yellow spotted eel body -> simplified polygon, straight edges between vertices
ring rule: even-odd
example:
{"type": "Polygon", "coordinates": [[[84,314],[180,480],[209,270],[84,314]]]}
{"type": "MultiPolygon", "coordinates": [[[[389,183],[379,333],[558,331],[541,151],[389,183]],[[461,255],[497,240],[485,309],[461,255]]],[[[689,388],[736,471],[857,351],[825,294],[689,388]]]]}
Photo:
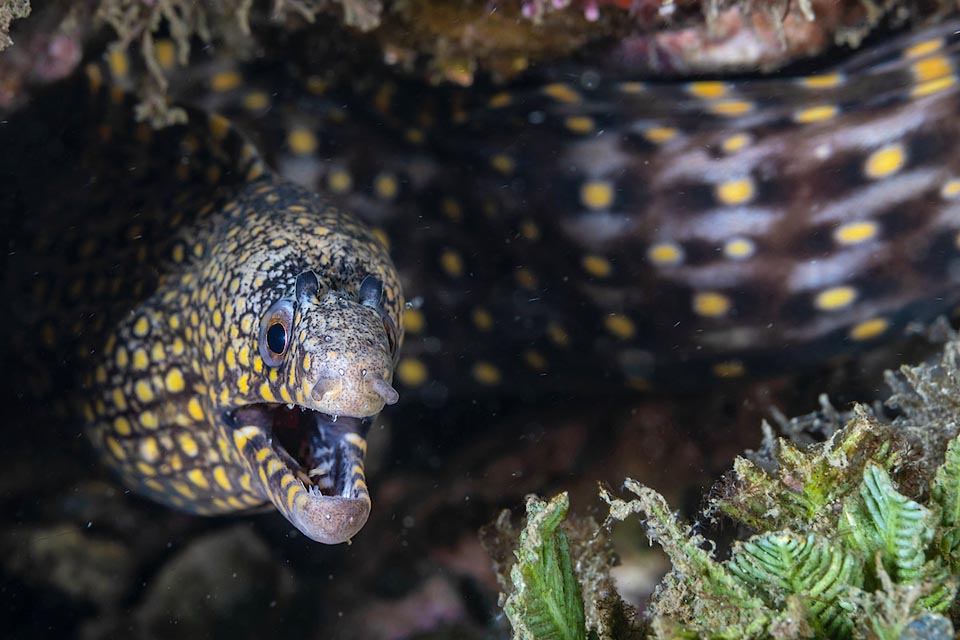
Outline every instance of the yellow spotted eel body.
{"type": "Polygon", "coordinates": [[[960,209],[957,23],[946,23],[819,64],[817,74],[687,82],[640,81],[585,64],[546,69],[504,88],[432,89],[379,74],[325,75],[314,62],[273,67],[215,67],[201,88],[204,105],[226,112],[253,133],[283,174],[357,211],[388,238],[409,298],[418,304],[407,311],[408,340],[396,374],[407,398],[414,389],[437,404],[485,389],[494,393],[656,386],[668,390],[713,380],[796,370],[833,356],[897,338],[907,323],[948,311],[958,301],[960,209]]]}
{"type": "Polygon", "coordinates": [[[704,381],[794,369],[895,337],[907,323],[948,311],[960,300],[960,172],[956,22],[901,36],[811,75],[687,82],[641,81],[582,64],[542,69],[507,87],[427,88],[382,69],[316,62],[324,43],[290,41],[282,55],[241,67],[229,60],[178,71],[172,54],[157,58],[182,99],[196,103],[188,125],[156,132],[134,122],[123,85],[131,65],[119,54],[0,124],[0,208],[9,237],[4,276],[13,339],[4,352],[5,369],[24,373],[16,392],[26,412],[34,399],[68,401],[103,458],[130,486],[162,503],[199,513],[224,513],[271,503],[307,536],[327,543],[348,540],[363,524],[371,507],[362,472],[368,419],[399,397],[391,385],[394,373],[405,395],[436,407],[490,393],[519,395],[647,387],[680,388],[704,381]]]}
{"type": "Polygon", "coordinates": [[[403,299],[397,275],[385,249],[363,224],[321,198],[270,173],[254,149],[221,117],[192,113],[189,125],[157,131],[133,121],[133,99],[105,82],[99,67],[88,67],[86,76],[37,98],[29,108],[0,124],[2,212],[8,240],[4,280],[11,339],[5,354],[5,371],[16,379],[20,408],[41,427],[49,424],[47,404],[63,403],[69,415],[81,416],[95,449],[126,485],[163,504],[201,514],[233,512],[271,503],[308,537],[328,544],[349,540],[365,523],[371,505],[364,479],[365,434],[371,418],[398,398],[391,384],[402,328],[403,299]]]}

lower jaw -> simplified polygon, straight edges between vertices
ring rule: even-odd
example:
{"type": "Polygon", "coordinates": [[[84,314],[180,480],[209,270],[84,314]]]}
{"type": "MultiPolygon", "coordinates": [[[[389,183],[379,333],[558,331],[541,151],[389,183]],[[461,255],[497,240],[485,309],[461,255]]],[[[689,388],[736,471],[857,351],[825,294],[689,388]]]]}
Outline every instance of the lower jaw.
{"type": "Polygon", "coordinates": [[[255,484],[259,482],[264,495],[303,534],[317,541],[332,544],[348,541],[361,529],[369,514],[370,500],[365,481],[363,466],[366,449],[365,435],[373,418],[336,417],[295,406],[262,403],[241,407],[225,414],[225,421],[232,432],[235,445],[255,484]]]}

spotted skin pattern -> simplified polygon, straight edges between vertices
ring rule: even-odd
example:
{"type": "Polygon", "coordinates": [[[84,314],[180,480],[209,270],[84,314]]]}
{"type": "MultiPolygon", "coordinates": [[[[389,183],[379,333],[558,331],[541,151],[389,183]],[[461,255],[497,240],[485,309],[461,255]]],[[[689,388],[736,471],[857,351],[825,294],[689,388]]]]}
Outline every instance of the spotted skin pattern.
{"type": "Polygon", "coordinates": [[[438,403],[482,393],[661,387],[669,390],[715,380],[794,370],[898,336],[906,324],[950,310],[958,301],[960,157],[956,152],[960,42],[954,22],[898,37],[811,76],[687,82],[642,81],[605,76],[601,67],[558,67],[497,91],[426,89],[408,83],[310,75],[318,68],[303,66],[296,91],[268,82],[286,74],[221,67],[205,79],[203,103],[224,110],[260,139],[268,156],[288,178],[326,193],[370,221],[389,240],[409,298],[422,304],[406,310],[409,339],[396,373],[402,386],[438,403]],[[216,91],[218,74],[234,74],[230,90],[216,91]]]}
{"type": "MultiPolygon", "coordinates": [[[[195,75],[185,71],[179,91],[209,112],[224,112],[261,146],[259,156],[222,117],[195,114],[187,128],[159,134],[117,116],[129,110],[119,86],[131,73],[128,59],[113,53],[106,71],[89,77],[98,101],[66,146],[90,151],[76,164],[51,149],[5,154],[28,164],[5,168],[1,176],[52,175],[59,181],[3,200],[6,212],[26,210],[7,284],[22,316],[13,355],[39,341],[47,354],[21,357],[24,368],[56,360],[61,367],[33,366],[39,398],[81,376],[81,407],[92,441],[129,485],[163,503],[200,513],[225,513],[269,501],[309,536],[332,543],[350,538],[370,511],[362,470],[363,424],[328,421],[314,447],[315,468],[300,466],[286,425],[255,407],[293,404],[340,416],[370,416],[396,396],[363,381],[398,379],[406,395],[437,405],[475,394],[664,387],[791,369],[894,336],[906,323],[947,310],[957,302],[960,215],[955,24],[892,40],[815,76],[734,81],[641,82],[582,67],[549,69],[533,80],[490,91],[428,90],[373,74],[320,75],[309,64],[290,77],[296,59],[241,68],[215,61],[195,75]],[[306,325],[280,366],[268,367],[258,349],[266,310],[289,298],[294,326],[306,325]],[[363,279],[373,273],[383,284],[383,303],[359,305],[363,279]],[[287,179],[324,194],[324,201],[268,172],[261,157],[287,179]],[[355,212],[372,226],[370,233],[341,211],[355,212]],[[392,364],[404,330],[408,335],[403,356],[392,364]],[[388,247],[399,267],[399,282],[387,257],[388,247]],[[41,169],[29,161],[54,155],[41,169]],[[400,281],[413,303],[404,307],[400,281]]],[[[158,63],[176,75],[172,45],[160,41],[158,63]]]]}
{"type": "Polygon", "coordinates": [[[357,220],[321,198],[270,173],[254,149],[221,116],[193,113],[189,125],[156,132],[132,120],[132,98],[106,81],[100,67],[89,67],[81,89],[74,83],[42,98],[0,130],[0,144],[11,152],[0,168],[5,195],[0,207],[12,232],[4,291],[15,301],[12,359],[34,369],[34,398],[71,400],[69,411],[83,416],[92,445],[128,486],[160,503],[203,515],[247,510],[270,502],[309,538],[328,543],[348,541],[365,523],[371,506],[363,471],[368,420],[397,397],[390,384],[402,332],[403,297],[397,275],[384,246],[357,220]],[[87,96],[75,105],[62,96],[87,96]]]}

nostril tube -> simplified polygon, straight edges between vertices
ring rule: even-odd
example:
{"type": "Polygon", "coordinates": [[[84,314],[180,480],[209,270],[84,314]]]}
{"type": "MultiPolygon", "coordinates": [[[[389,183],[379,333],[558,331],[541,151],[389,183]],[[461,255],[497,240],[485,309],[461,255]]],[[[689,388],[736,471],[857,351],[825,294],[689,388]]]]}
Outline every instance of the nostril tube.
{"type": "Polygon", "coordinates": [[[393,405],[398,401],[399,397],[398,393],[389,383],[382,379],[378,378],[372,382],[373,391],[382,398],[387,405],[393,405]]]}
{"type": "Polygon", "coordinates": [[[342,380],[337,376],[325,376],[316,383],[311,392],[312,397],[319,402],[329,401],[338,396],[342,391],[342,380]]]}

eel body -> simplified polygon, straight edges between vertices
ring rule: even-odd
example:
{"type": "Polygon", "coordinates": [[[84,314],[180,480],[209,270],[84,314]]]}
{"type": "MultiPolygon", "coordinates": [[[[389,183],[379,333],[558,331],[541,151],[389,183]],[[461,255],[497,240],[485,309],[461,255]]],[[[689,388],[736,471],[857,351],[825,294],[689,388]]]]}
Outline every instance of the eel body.
{"type": "Polygon", "coordinates": [[[887,39],[834,62],[820,60],[812,74],[687,82],[639,81],[596,65],[577,64],[535,71],[530,79],[494,89],[431,89],[355,69],[331,75],[305,53],[298,64],[290,51],[320,49],[318,42],[288,46],[284,67],[213,68],[202,88],[204,103],[243,123],[284,176],[334,197],[387,235],[409,299],[423,303],[407,311],[408,340],[396,373],[407,397],[415,390],[437,404],[475,393],[517,393],[527,389],[688,388],[721,379],[797,371],[830,358],[896,339],[906,325],[949,311],[958,302],[960,190],[956,21],[887,39]]]}
{"type": "Polygon", "coordinates": [[[62,402],[70,415],[81,415],[95,448],[128,486],[161,503],[200,514],[226,513],[271,503],[308,537],[328,544],[349,540],[363,525],[371,508],[363,470],[366,427],[383,406],[397,401],[391,382],[402,329],[402,292],[387,251],[363,224],[319,197],[270,173],[254,150],[221,116],[193,113],[189,125],[156,132],[133,121],[132,97],[105,82],[100,67],[90,66],[85,77],[42,97],[0,125],[2,214],[10,235],[4,284],[13,322],[9,354],[33,385],[25,401],[62,402]]]}
{"type": "MultiPolygon", "coordinates": [[[[370,418],[396,399],[394,372],[405,393],[437,406],[482,394],[662,387],[792,369],[892,338],[908,323],[948,311],[960,300],[960,173],[956,23],[894,39],[809,76],[657,83],[607,75],[602,67],[561,66],[495,91],[431,89],[376,73],[319,72],[307,54],[243,66],[213,62],[182,91],[200,106],[186,126],[155,132],[131,119],[128,98],[110,86],[128,79],[130,63],[114,53],[106,72],[93,66],[79,89],[42,98],[0,127],[0,203],[11,238],[5,266],[5,297],[15,301],[8,357],[31,376],[31,398],[72,400],[96,448],[128,485],[165,504],[199,513],[226,513],[270,502],[307,536],[327,543],[348,540],[365,521],[371,505],[363,479],[364,433],[370,418]]],[[[161,42],[158,64],[176,74],[172,47],[161,42]]],[[[318,50],[307,41],[287,52],[318,50]]]]}

